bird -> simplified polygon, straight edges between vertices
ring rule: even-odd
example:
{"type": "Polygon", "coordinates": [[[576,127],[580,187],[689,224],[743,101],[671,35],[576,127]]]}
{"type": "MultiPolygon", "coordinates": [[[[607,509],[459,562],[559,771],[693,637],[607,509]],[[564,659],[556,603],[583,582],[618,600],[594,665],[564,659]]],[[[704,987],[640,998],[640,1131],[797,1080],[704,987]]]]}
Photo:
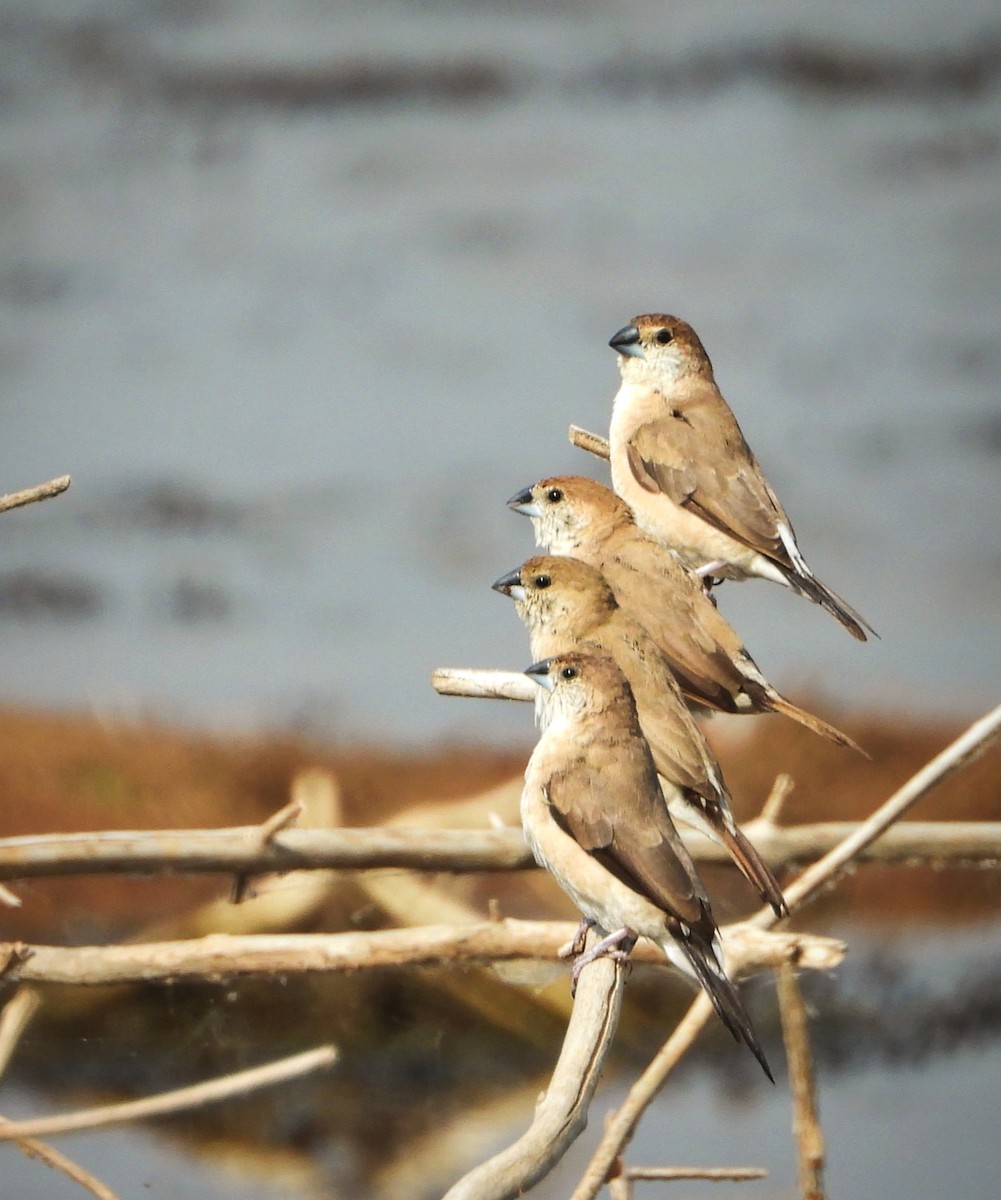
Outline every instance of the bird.
{"type": "Polygon", "coordinates": [[[553,476],[519,492],[507,502],[512,509],[531,518],[538,545],[548,554],[575,557],[598,569],[610,585],[619,605],[641,623],[667,658],[686,699],[697,706],[735,714],[780,713],[833,742],[864,752],[848,735],[785,698],[766,679],[736,633],[697,578],[672,551],[639,528],[628,505],[610,489],[583,476],[553,476]]]}
{"type": "Polygon", "coordinates": [[[815,577],[800,551],[790,520],[751,451],[732,412],[715,382],[712,364],[697,334],[687,322],[666,313],[640,315],[615,333],[608,344],[617,352],[622,384],[614,398],[609,434],[610,462],[614,490],[631,506],[639,526],[671,548],[700,575],[738,579],[758,576],[781,584],[819,604],[861,642],[874,630],[855,610],[815,577]]]}
{"type": "Polygon", "coordinates": [[[587,919],[608,935],[578,960],[577,969],[597,954],[646,936],[660,946],[670,961],[704,988],[724,1025],[750,1049],[771,1081],[773,1077],[748,1014],[725,970],[719,933],[705,889],[660,797],[652,755],[639,726],[629,683],[609,657],[570,653],[552,656],[527,668],[526,674],[544,690],[545,727],[527,764],[520,808],[525,837],[538,863],[547,869],[587,919]]]}
{"type": "MultiPolygon", "coordinates": [[[[673,815],[723,845],[745,877],[780,917],[788,912],[780,887],[770,869],[735,823],[720,765],[685,704],[667,659],[642,627],[617,604],[613,592],[599,571],[576,558],[536,555],[494,583],[494,589],[512,598],[529,633],[532,656],[538,660],[566,652],[600,653],[611,657],[630,683],[642,733],[648,743],[656,770],[663,780],[663,799],[673,815]]],[[[540,724],[545,723],[545,708],[538,709],[540,724]]]]}

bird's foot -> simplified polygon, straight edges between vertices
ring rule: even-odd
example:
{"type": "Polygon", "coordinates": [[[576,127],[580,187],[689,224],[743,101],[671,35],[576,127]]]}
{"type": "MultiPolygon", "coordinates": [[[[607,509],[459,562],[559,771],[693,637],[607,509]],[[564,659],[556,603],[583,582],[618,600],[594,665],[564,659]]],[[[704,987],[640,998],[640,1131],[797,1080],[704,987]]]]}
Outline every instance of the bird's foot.
{"type": "Polygon", "coordinates": [[[574,937],[570,942],[566,943],[557,950],[558,957],[563,959],[576,958],[585,951],[587,933],[595,924],[594,919],[582,918],[574,937]]]}
{"type": "Polygon", "coordinates": [[[585,966],[601,957],[610,957],[619,963],[628,963],[632,949],[638,936],[632,929],[625,927],[606,936],[576,958],[572,968],[572,992],[575,993],[580,973],[585,966]]]}

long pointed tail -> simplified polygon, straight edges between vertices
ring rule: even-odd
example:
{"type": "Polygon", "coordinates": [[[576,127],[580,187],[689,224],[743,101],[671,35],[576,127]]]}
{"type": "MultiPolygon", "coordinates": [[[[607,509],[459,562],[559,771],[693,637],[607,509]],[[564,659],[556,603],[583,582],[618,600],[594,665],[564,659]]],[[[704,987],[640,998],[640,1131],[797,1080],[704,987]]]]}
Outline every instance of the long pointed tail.
{"type": "Polygon", "coordinates": [[[727,977],[712,951],[692,940],[680,939],[683,948],[700,983],[708,995],[718,1016],[736,1040],[744,1042],[758,1061],[770,1081],[774,1084],[774,1078],[747,1012],[735,987],[727,977]]]}
{"type": "Polygon", "coordinates": [[[791,588],[817,603],[833,616],[859,641],[868,641],[867,632],[878,638],[878,634],[861,615],[830,589],[809,572],[785,567],[777,563],[791,588]]]}
{"type": "Polygon", "coordinates": [[[763,698],[763,702],[766,707],[795,721],[819,735],[839,745],[850,748],[867,758],[870,757],[863,748],[850,737],[829,723],[809,712],[797,706],[776,692],[770,690],[763,698]]]}
{"type": "Polygon", "coordinates": [[[714,830],[719,840],[725,847],[739,869],[765,902],[769,904],[777,915],[781,917],[788,915],[789,911],[780,887],[772,871],[749,840],[736,825],[731,826],[720,823],[714,830]]]}

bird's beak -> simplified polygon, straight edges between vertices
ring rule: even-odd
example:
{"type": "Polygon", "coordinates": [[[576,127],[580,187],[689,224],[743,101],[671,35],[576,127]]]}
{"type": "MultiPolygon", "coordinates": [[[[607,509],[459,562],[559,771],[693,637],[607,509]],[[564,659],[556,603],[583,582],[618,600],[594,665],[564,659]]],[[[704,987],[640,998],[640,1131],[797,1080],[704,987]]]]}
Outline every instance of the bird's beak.
{"type": "Polygon", "coordinates": [[[492,584],[493,589],[517,601],[525,600],[526,591],[520,582],[520,569],[515,569],[501,577],[492,584]]]}
{"type": "Polygon", "coordinates": [[[551,658],[534,663],[523,672],[528,676],[538,685],[548,691],[552,691],[555,685],[555,681],[549,673],[551,658]]]}
{"type": "Polygon", "coordinates": [[[531,487],[524,489],[513,496],[507,501],[507,505],[514,511],[530,517],[541,517],[541,511],[533,499],[531,487]]]}
{"type": "Polygon", "coordinates": [[[608,343],[616,352],[623,356],[644,358],[645,354],[640,344],[640,336],[639,331],[635,324],[630,323],[615,333],[608,343]]]}

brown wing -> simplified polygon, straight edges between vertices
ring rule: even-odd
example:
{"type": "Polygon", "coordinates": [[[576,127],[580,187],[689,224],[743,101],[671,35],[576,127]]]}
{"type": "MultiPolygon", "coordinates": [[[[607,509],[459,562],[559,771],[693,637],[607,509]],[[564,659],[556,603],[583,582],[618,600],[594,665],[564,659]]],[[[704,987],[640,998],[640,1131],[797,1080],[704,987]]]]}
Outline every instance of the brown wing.
{"type": "Polygon", "coordinates": [[[708,906],[703,889],[661,798],[650,754],[640,739],[603,747],[590,744],[587,760],[579,760],[549,781],[548,797],[555,819],[582,847],[590,852],[617,878],[669,914],[699,929],[707,918],[708,906]]]}
{"type": "Polygon", "coordinates": [[[712,777],[721,778],[702,735],[685,705],[667,659],[641,625],[620,608],[600,629],[595,630],[589,642],[612,656],[629,681],[634,697],[640,727],[650,749],[657,772],[679,787],[696,792],[715,803],[721,794],[712,777]]]}
{"type": "Polygon", "coordinates": [[[779,502],[767,483],[735,420],[722,402],[714,397],[712,401],[689,401],[674,408],[671,413],[637,428],[626,451],[630,467],[638,483],[650,492],[662,492],[673,501],[733,538],[788,566],[793,566],[777,532],[778,522],[788,522],[779,502]]]}
{"type": "MultiPolygon", "coordinates": [[[[724,634],[730,629],[697,583],[691,585],[660,572],[651,572],[649,563],[629,553],[625,545],[606,560],[604,570],[621,608],[632,615],[645,628],[666,657],[683,692],[690,697],[720,710],[732,712],[737,710],[736,697],[745,682],[729,648],[714,635],[719,627],[724,634]]],[[[734,635],[731,639],[741,651],[739,639],[734,635]]],[[[685,569],[678,563],[678,573],[685,569]]]]}

